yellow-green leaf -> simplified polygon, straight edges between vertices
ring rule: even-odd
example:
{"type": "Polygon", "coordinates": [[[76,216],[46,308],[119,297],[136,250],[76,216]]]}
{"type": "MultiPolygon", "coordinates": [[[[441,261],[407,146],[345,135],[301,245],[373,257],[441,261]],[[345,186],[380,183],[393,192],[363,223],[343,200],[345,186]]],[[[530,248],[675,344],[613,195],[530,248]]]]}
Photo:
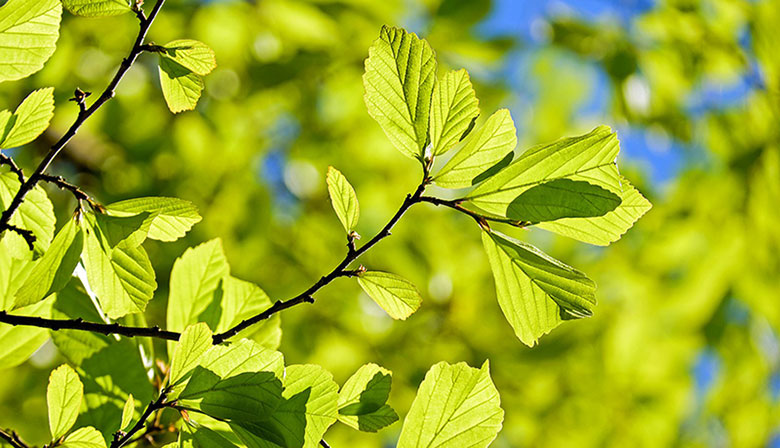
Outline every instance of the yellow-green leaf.
{"type": "Polygon", "coordinates": [[[416,311],[419,307],[422,301],[420,294],[415,286],[407,280],[397,275],[385,272],[372,271],[360,273],[357,278],[360,285],[365,292],[370,297],[393,318],[404,320],[416,311]]]}
{"type": "Polygon", "coordinates": [[[159,62],[159,71],[161,86],[165,100],[171,112],[176,113],[194,109],[201,95],[204,85],[203,79],[198,75],[181,65],[166,57],[161,56],[159,62]]]}
{"type": "Polygon", "coordinates": [[[62,0],[66,9],[73,14],[85,17],[95,17],[116,16],[131,11],[130,6],[127,0],[62,0]]]}
{"type": "Polygon", "coordinates": [[[468,73],[463,69],[455,71],[449,71],[435,84],[432,95],[432,103],[430,115],[430,134],[433,156],[445,153],[461,140],[479,114],[479,102],[470,81],[468,73]]]}
{"type": "Polygon", "coordinates": [[[344,175],[332,166],[328,168],[328,172],[326,177],[330,199],[333,208],[346,231],[349,232],[355,229],[359,218],[359,205],[355,191],[344,175]]]}
{"type": "Polygon", "coordinates": [[[53,441],[60,438],[72,427],[76,420],[83,396],[83,386],[76,372],[70,367],[64,364],[56,369],[50,374],[47,392],[47,400],[49,420],[49,426],[53,441]]]}
{"type": "Polygon", "coordinates": [[[190,39],[178,39],[170,42],[164,45],[161,55],[168,58],[194,73],[198,75],[204,76],[208,74],[217,66],[215,54],[213,50],[205,44],[199,41],[190,39]]]}
{"type": "Polygon", "coordinates": [[[0,82],[22,79],[40,70],[54,52],[59,34],[62,8],[60,0],[9,0],[6,4],[0,7],[0,82]]]}
{"type": "Polygon", "coordinates": [[[135,410],[135,401],[133,395],[129,394],[128,398],[125,403],[123,407],[122,415],[120,425],[120,430],[124,430],[129,427],[132,422],[135,410]]]}
{"type": "Polygon", "coordinates": [[[34,91],[25,98],[10,118],[10,122],[6,123],[5,127],[0,128],[0,132],[4,131],[9,124],[13,124],[7,130],[2,140],[0,140],[0,148],[11,148],[21,146],[34,140],[48,128],[51,119],[54,113],[54,107],[53,88],[49,87],[34,91]]]}

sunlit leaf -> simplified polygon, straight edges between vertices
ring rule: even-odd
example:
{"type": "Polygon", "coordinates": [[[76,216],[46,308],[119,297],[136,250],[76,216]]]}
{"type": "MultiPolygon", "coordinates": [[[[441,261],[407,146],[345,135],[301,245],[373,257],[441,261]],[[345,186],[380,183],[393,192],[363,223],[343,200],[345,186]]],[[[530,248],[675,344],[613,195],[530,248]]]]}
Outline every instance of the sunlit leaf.
{"type": "Polygon", "coordinates": [[[445,153],[461,140],[479,114],[479,102],[476,96],[467,72],[463,69],[448,72],[435,84],[432,95],[432,103],[430,115],[430,134],[433,156],[445,153]]]}
{"type": "Polygon", "coordinates": [[[347,232],[354,230],[357,224],[359,217],[359,205],[355,191],[344,175],[332,166],[328,168],[327,179],[328,190],[333,209],[347,232]]]}
{"type": "Polygon", "coordinates": [[[416,34],[407,32],[402,29],[383,26],[379,37],[369,49],[369,56],[365,62],[365,72],[363,79],[365,90],[365,101],[369,114],[376,120],[395,147],[405,154],[413,158],[422,159],[428,137],[429,113],[431,105],[431,97],[435,79],[436,60],[434,54],[427,41],[419,39],[416,34]]]}
{"type": "Polygon", "coordinates": [[[535,223],[573,217],[595,217],[602,216],[618,207],[621,202],[620,196],[599,186],[583,181],[578,181],[562,178],[536,185],[523,192],[509,203],[506,213],[506,217],[520,221],[527,221],[535,223]]]}
{"type": "MultiPolygon", "coordinates": [[[[260,287],[250,282],[244,281],[227,275],[222,281],[220,289],[215,295],[214,300],[204,312],[199,315],[198,319],[208,323],[215,333],[220,333],[228,330],[244,320],[262,312],[272,306],[272,301],[260,287]]],[[[267,348],[276,349],[281,342],[280,313],[275,315],[238,333],[233,339],[249,338],[267,348]]]]}
{"type": "Polygon", "coordinates": [[[113,16],[123,14],[130,11],[130,6],[127,0],[63,0],[63,4],[68,11],[75,15],[87,17],[94,17],[113,16]]]}
{"type": "Polygon", "coordinates": [[[109,247],[113,248],[117,246],[121,243],[123,247],[136,247],[143,243],[147,236],[152,220],[149,213],[143,212],[136,215],[126,216],[112,216],[102,213],[98,213],[94,215],[96,223],[105,238],[105,242],[109,247]]]}
{"type": "MultiPolygon", "coordinates": [[[[32,231],[36,239],[34,246],[36,254],[43,254],[48,248],[54,235],[56,219],[51,202],[41,186],[35,186],[25,197],[23,201],[11,219],[10,223],[23,229],[32,231]]],[[[7,172],[0,174],[0,203],[3,209],[7,208],[20,186],[19,181],[15,174],[7,172]]],[[[20,236],[10,232],[5,232],[2,238],[12,238],[15,242],[12,250],[16,255],[29,251],[28,246],[20,236]]]]}
{"type": "Polygon", "coordinates": [[[515,126],[508,109],[500,109],[491,116],[484,125],[469,135],[462,149],[456,153],[434,177],[435,184],[448,188],[462,188],[472,186],[478,176],[499,162],[513,150],[517,142],[515,126]]]}
{"type": "Polygon", "coordinates": [[[205,44],[199,41],[190,39],[175,40],[163,45],[164,50],[160,54],[194,73],[194,74],[204,76],[210,73],[217,66],[215,54],[213,50],[205,44]]]}
{"type": "Polygon", "coordinates": [[[161,56],[159,60],[159,73],[161,86],[164,98],[171,112],[176,113],[194,109],[201,95],[204,85],[203,79],[198,75],[181,65],[166,57],[161,56]]]}
{"type": "Polygon", "coordinates": [[[374,432],[397,421],[398,417],[394,410],[386,404],[390,392],[392,379],[390,371],[375,364],[367,364],[358,369],[345,383],[339,392],[339,421],[361,431],[374,432]]]}
{"type": "Polygon", "coordinates": [[[119,429],[124,430],[129,427],[132,422],[134,416],[135,408],[135,402],[134,398],[132,394],[130,394],[127,399],[123,408],[121,420],[119,429]]]}
{"type": "Polygon", "coordinates": [[[420,386],[404,423],[397,448],[438,447],[446,448],[467,447],[481,448],[489,446],[501,429],[504,413],[500,406],[500,397],[489,373],[489,365],[487,360],[480,369],[472,368],[464,363],[452,365],[442,362],[435,365],[429,370],[420,386]]]}
{"type": "Polygon", "coordinates": [[[0,82],[21,79],[39,71],[54,52],[59,34],[59,28],[62,10],[60,0],[9,0],[6,4],[0,7],[0,82]]]}
{"type": "Polygon", "coordinates": [[[164,197],[144,197],[131,199],[113,203],[106,207],[109,214],[119,216],[129,216],[147,212],[151,214],[152,220],[148,232],[148,238],[163,241],[173,241],[184,236],[196,223],[200,222],[201,218],[195,205],[188,201],[176,198],[164,197]]]}
{"type": "Polygon", "coordinates": [[[496,233],[483,232],[482,239],[493,272],[499,304],[504,314],[520,340],[527,345],[533,346],[539,338],[557,326],[563,320],[590,316],[595,305],[595,283],[582,273],[545,254],[533,246],[496,233]]]}
{"type": "Polygon", "coordinates": [[[0,134],[5,136],[0,142],[0,148],[11,148],[20,146],[28,143],[34,140],[48,128],[51,119],[54,113],[54,107],[53,88],[50,87],[37,90],[29,94],[17,108],[6,125],[0,129],[0,134]],[[8,127],[12,122],[12,126],[8,127]]]}
{"type": "MultiPolygon", "coordinates": [[[[49,332],[47,329],[24,326],[13,326],[0,324],[0,346],[2,349],[0,352],[0,369],[14,367],[20,364],[29,358],[49,337],[49,332]]],[[[40,302],[21,308],[10,313],[28,316],[38,316],[46,318],[50,317],[53,298],[49,298],[40,302]]]]}
{"type": "Polygon", "coordinates": [[[76,420],[81,405],[83,394],[83,385],[75,371],[65,363],[56,369],[50,374],[47,392],[47,400],[49,420],[49,426],[53,441],[57,439],[63,435],[72,427],[76,420]]]}
{"type": "Polygon", "coordinates": [[[360,285],[366,293],[371,298],[394,319],[399,319],[404,320],[416,311],[420,306],[422,299],[419,292],[413,284],[407,280],[397,275],[389,273],[376,271],[368,271],[360,274],[357,278],[360,285]]]}
{"type": "Polygon", "coordinates": [[[237,448],[237,446],[214,430],[204,426],[192,427],[185,421],[179,434],[178,446],[175,448],[237,448]]]}
{"type": "Polygon", "coordinates": [[[106,448],[106,443],[101,433],[93,427],[82,427],[71,433],[60,446],[66,448],[106,448]]]}
{"type": "Polygon", "coordinates": [[[175,347],[171,361],[169,385],[175,386],[193,369],[198,365],[203,354],[211,348],[212,344],[212,333],[205,323],[198,323],[187,327],[182,333],[175,347]]]}

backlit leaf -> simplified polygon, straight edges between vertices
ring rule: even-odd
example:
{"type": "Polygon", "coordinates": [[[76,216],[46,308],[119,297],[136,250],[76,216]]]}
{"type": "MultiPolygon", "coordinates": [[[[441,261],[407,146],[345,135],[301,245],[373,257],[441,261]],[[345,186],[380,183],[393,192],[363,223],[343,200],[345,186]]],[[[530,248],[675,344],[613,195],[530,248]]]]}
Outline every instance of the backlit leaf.
{"type": "Polygon", "coordinates": [[[198,323],[187,327],[182,333],[175,347],[171,361],[169,385],[175,386],[193,369],[198,365],[203,354],[211,348],[212,344],[212,333],[205,323],[198,323]]]}
{"type": "Polygon", "coordinates": [[[369,271],[360,274],[357,278],[358,282],[367,295],[371,298],[394,319],[399,319],[404,320],[416,311],[420,306],[422,299],[419,292],[413,284],[407,280],[397,275],[389,273],[376,271],[369,271]]]}
{"type": "Polygon", "coordinates": [[[398,420],[397,414],[386,403],[389,397],[392,379],[392,372],[375,364],[365,364],[348,379],[342,387],[339,393],[339,421],[361,431],[375,432],[384,427],[389,425],[398,420]]]}
{"type": "Polygon", "coordinates": [[[195,205],[188,201],[176,198],[166,197],[141,197],[113,203],[106,207],[109,214],[117,216],[130,216],[146,212],[150,213],[153,219],[148,231],[148,238],[163,241],[173,241],[184,236],[196,223],[200,222],[201,218],[195,205]]]}
{"type": "Polygon", "coordinates": [[[430,115],[430,134],[433,156],[444,154],[462,139],[465,133],[470,127],[479,114],[479,102],[476,96],[467,72],[463,69],[448,72],[435,84],[432,95],[432,103],[430,115]]]}
{"type": "MultiPolygon", "coordinates": [[[[29,94],[18,107],[10,118],[11,127],[4,133],[4,137],[0,142],[0,148],[11,148],[20,146],[28,143],[34,140],[46,130],[54,113],[54,107],[53,88],[50,87],[37,90],[29,94]]],[[[4,131],[4,127],[0,132],[4,131]]]]}
{"type": "Polygon", "coordinates": [[[181,65],[166,57],[161,56],[159,60],[159,73],[161,86],[164,98],[171,112],[176,113],[194,109],[201,95],[204,85],[203,79],[198,75],[181,65]]]}
{"type": "Polygon", "coordinates": [[[164,50],[161,55],[170,59],[185,68],[198,75],[204,76],[210,73],[217,66],[215,54],[213,50],[205,44],[199,41],[190,39],[180,39],[169,42],[163,46],[164,50]]]}
{"type": "Polygon", "coordinates": [[[22,79],[40,70],[54,52],[59,34],[59,30],[62,8],[60,0],[9,0],[6,4],[0,7],[0,82],[22,79]]]}
{"type": "Polygon", "coordinates": [[[63,4],[68,11],[75,15],[87,17],[99,17],[119,15],[131,11],[130,6],[127,0],[63,0],[63,4]]]}
{"type": "Polygon", "coordinates": [[[132,422],[134,416],[135,408],[135,402],[134,398],[132,394],[130,394],[123,408],[121,421],[119,429],[124,430],[128,428],[132,422]]]}
{"type": "Polygon", "coordinates": [[[47,392],[47,400],[49,420],[49,426],[53,441],[57,439],[63,435],[72,427],[76,420],[81,405],[83,394],[83,386],[76,372],[65,363],[56,369],[50,374],[47,392]]]}
{"type": "Polygon", "coordinates": [[[66,437],[64,443],[59,446],[66,448],[106,448],[106,443],[101,433],[93,427],[83,427],[78,429],[66,437]]]}
{"type": "Polygon", "coordinates": [[[332,206],[343,226],[347,232],[354,230],[357,224],[359,217],[359,205],[355,191],[344,175],[332,166],[328,168],[327,179],[328,190],[332,206]]]}
{"type": "MultiPolygon", "coordinates": [[[[26,195],[23,201],[9,222],[23,229],[32,231],[36,239],[34,246],[36,254],[43,254],[48,248],[54,235],[56,220],[52,204],[42,187],[36,186],[26,195]]],[[[20,188],[20,183],[15,174],[8,172],[0,174],[0,204],[4,210],[11,202],[13,197],[20,188]]],[[[28,246],[20,236],[10,232],[5,232],[3,238],[11,238],[15,241],[14,246],[11,250],[17,254],[29,251],[28,246]]]]}

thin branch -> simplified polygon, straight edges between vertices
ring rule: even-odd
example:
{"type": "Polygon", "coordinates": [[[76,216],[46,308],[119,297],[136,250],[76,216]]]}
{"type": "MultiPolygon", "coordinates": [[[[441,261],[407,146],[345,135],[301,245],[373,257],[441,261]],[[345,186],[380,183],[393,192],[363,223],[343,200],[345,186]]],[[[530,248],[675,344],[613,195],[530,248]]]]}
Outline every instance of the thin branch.
{"type": "Polygon", "coordinates": [[[30,446],[21,440],[15,431],[10,430],[6,430],[0,429],[0,439],[4,440],[14,448],[30,448],[30,446]]]}
{"type": "Polygon", "coordinates": [[[503,223],[522,228],[531,225],[529,221],[524,221],[492,215],[484,215],[468,209],[461,205],[462,200],[447,200],[435,197],[427,196],[422,196],[419,202],[427,202],[439,206],[445,206],[451,208],[467,215],[475,219],[480,226],[489,228],[487,222],[490,221],[503,223]]]}
{"type": "Polygon", "coordinates": [[[144,412],[134,426],[127,432],[118,431],[114,434],[113,439],[110,445],[110,448],[120,448],[130,442],[134,435],[139,431],[145,427],[146,420],[156,411],[170,405],[164,401],[167,397],[167,390],[162,390],[157,400],[150,402],[144,412]]]}
{"type": "Polygon", "coordinates": [[[62,137],[52,146],[47,154],[39,164],[33,173],[22,185],[6,209],[0,216],[0,233],[10,228],[9,223],[11,218],[23,201],[26,195],[38,182],[42,180],[45,172],[60,152],[75,135],[84,122],[98,110],[101,106],[114,97],[117,86],[143,50],[142,48],[148,31],[166,0],[157,0],[148,17],[140,9],[136,11],[140,26],[138,34],[129,55],[122,61],[114,77],[96,101],[88,108],[80,106],[80,110],[74,122],[62,137]]]}
{"type": "Polygon", "coordinates": [[[21,184],[25,182],[25,178],[22,169],[17,166],[14,160],[10,157],[4,154],[0,153],[0,165],[9,165],[11,172],[15,173],[21,184]]]}
{"type": "Polygon", "coordinates": [[[70,191],[78,201],[84,201],[90,204],[90,206],[94,209],[102,210],[103,208],[100,204],[95,201],[86,193],[77,186],[68,182],[61,176],[54,176],[46,174],[42,174],[40,177],[41,181],[45,181],[53,184],[61,189],[70,191]]]}
{"type": "Polygon", "coordinates": [[[125,326],[114,323],[110,324],[85,321],[80,318],[74,319],[50,319],[32,316],[25,316],[9,314],[5,311],[0,311],[0,323],[4,323],[16,326],[32,326],[42,328],[47,328],[56,331],[65,329],[86,331],[108,335],[115,334],[131,337],[151,337],[168,340],[176,341],[179,339],[180,333],[160,329],[158,326],[146,327],[137,327],[125,326]]]}
{"type": "Polygon", "coordinates": [[[6,225],[7,230],[13,231],[23,237],[31,251],[34,249],[34,243],[36,240],[36,238],[32,231],[25,229],[23,229],[15,225],[11,224],[6,225]]]}
{"type": "Polygon", "coordinates": [[[331,448],[329,444],[323,439],[320,440],[320,445],[324,448],[331,448]]]}

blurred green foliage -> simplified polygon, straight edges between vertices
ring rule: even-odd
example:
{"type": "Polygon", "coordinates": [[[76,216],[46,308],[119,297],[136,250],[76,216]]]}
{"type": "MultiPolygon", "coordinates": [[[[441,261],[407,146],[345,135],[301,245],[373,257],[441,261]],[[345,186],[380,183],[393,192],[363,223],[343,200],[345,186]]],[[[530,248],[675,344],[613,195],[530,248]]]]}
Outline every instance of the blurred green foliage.
{"type": "MultiPolygon", "coordinates": [[[[282,346],[287,363],[317,363],[331,372],[340,385],[362,364],[372,361],[394,372],[390,403],[403,418],[427,369],[439,360],[480,365],[487,358],[507,416],[495,446],[716,446],[757,447],[777,443],[780,426],[780,206],[780,0],[663,0],[629,20],[554,15],[540,25],[542,39],[533,46],[519,37],[486,38],[476,27],[491,11],[490,1],[446,0],[284,0],[199,2],[170,0],[149,34],[159,44],[187,35],[214,48],[219,66],[207,77],[204,95],[195,111],[171,116],[159,91],[154,55],[142,56],[118,89],[117,96],[83,127],[51,170],[84,188],[102,203],[148,195],[174,196],[196,202],[204,219],[183,239],[171,244],[147,244],[160,286],[149,306],[150,323],[163,323],[171,265],[185,248],[221,236],[233,276],[260,284],[272,299],[294,296],[340,261],[346,241],[330,206],[324,177],[330,164],[350,178],[360,200],[362,220],[356,230],[367,236],[378,230],[417,182],[418,170],[396,152],[364,109],[361,78],[366,51],[382,24],[400,24],[426,37],[437,51],[440,69],[467,67],[485,111],[513,103],[521,150],[533,144],[588,131],[596,122],[646,131],[648,137],[672,142],[685,167],[668,182],[634,182],[655,206],[624,239],[603,250],[533,230],[500,229],[515,237],[528,240],[586,272],[599,284],[594,317],[563,325],[531,349],[519,342],[498,308],[488,263],[471,219],[429,206],[413,208],[391,237],[361,260],[367,267],[399,273],[420,287],[424,300],[419,311],[405,322],[393,322],[352,282],[340,280],[318,294],[317,303],[284,312],[282,346]],[[690,100],[705,86],[725,86],[745,78],[757,78],[738,100],[724,105],[690,108],[690,100]],[[590,115],[578,113],[599,81],[592,73],[606,73],[606,107],[590,115]],[[514,88],[517,78],[534,83],[537,93],[521,105],[514,88]],[[528,73],[506,71],[507,61],[522,48],[528,73]]],[[[77,113],[67,101],[74,87],[100,92],[129,47],[138,23],[129,16],[98,19],[75,18],[66,12],[56,52],[44,69],[25,81],[1,84],[0,104],[15,105],[35,87],[54,85],[57,109],[52,128],[33,146],[13,155],[23,167],[32,167],[77,113]]],[[[15,428],[34,443],[46,441],[45,378],[61,359],[49,342],[25,365],[4,372],[0,387],[0,426],[15,428]]],[[[373,436],[334,426],[326,435],[331,446],[374,447],[395,443],[401,426],[397,423],[373,436]]],[[[70,195],[50,189],[61,223],[74,204],[70,195]]],[[[627,159],[634,181],[648,173],[640,162],[627,159]]]]}

